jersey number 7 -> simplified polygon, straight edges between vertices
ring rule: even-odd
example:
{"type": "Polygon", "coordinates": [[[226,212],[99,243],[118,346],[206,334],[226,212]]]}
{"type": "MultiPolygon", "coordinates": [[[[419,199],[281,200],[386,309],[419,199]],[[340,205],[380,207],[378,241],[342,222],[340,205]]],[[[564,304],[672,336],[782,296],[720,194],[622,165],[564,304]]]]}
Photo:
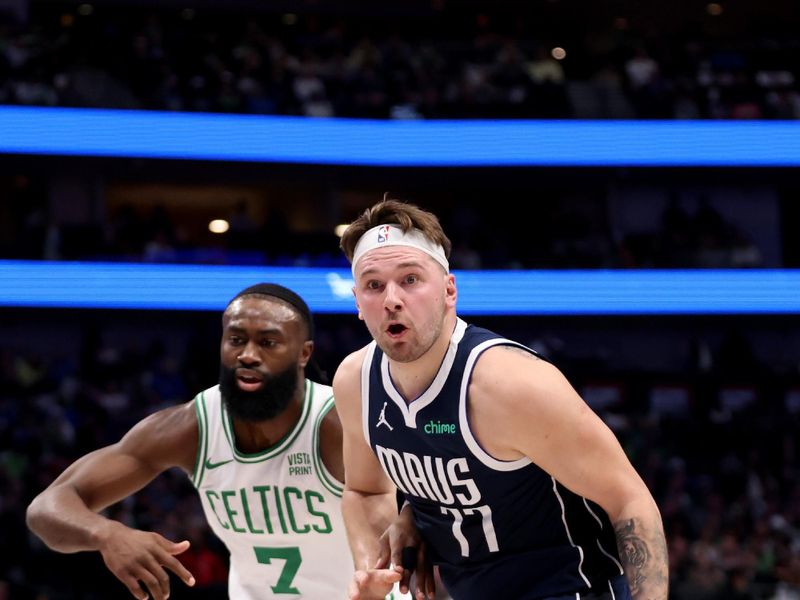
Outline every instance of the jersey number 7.
{"type": "Polygon", "coordinates": [[[276,594],[292,594],[296,595],[300,594],[299,590],[291,585],[302,561],[302,558],[298,547],[254,547],[255,554],[258,562],[262,564],[270,564],[273,558],[286,561],[277,582],[271,589],[276,594]]]}

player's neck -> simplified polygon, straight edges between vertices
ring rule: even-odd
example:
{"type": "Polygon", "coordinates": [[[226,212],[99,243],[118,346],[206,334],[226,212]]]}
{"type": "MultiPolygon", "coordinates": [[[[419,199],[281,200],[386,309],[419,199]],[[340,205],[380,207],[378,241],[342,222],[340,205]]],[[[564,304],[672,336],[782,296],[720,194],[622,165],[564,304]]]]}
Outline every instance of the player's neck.
{"type": "Polygon", "coordinates": [[[236,450],[242,453],[249,454],[262,452],[274,446],[289,432],[294,428],[302,413],[304,397],[302,386],[290,403],[282,413],[271,419],[260,421],[245,421],[241,419],[232,418],[236,450]]]}
{"type": "Polygon", "coordinates": [[[457,320],[455,314],[452,313],[445,318],[440,336],[426,353],[415,361],[402,363],[390,360],[390,369],[392,380],[397,390],[407,402],[411,402],[421,395],[432,383],[438,372],[449,346],[457,320]]]}

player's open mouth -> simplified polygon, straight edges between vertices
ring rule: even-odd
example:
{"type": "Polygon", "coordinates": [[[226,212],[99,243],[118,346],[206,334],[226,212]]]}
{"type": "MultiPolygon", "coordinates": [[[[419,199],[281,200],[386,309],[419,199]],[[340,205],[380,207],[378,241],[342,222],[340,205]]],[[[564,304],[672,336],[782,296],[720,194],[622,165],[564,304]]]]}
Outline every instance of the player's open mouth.
{"type": "Polygon", "coordinates": [[[387,329],[388,334],[392,337],[397,337],[403,334],[408,328],[404,325],[397,323],[389,326],[387,329]]]}
{"type": "Polygon", "coordinates": [[[263,379],[261,376],[250,371],[245,372],[237,371],[236,379],[239,388],[245,391],[253,391],[259,389],[263,383],[263,379]]]}

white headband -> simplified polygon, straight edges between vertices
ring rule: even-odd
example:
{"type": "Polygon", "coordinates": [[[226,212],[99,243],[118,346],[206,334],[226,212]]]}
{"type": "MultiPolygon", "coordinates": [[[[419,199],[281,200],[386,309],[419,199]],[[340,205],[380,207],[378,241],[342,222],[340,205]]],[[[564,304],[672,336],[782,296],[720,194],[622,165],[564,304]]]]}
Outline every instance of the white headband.
{"type": "Polygon", "coordinates": [[[405,233],[398,225],[390,224],[385,224],[374,227],[363,234],[356,245],[352,261],[352,271],[355,278],[355,269],[358,262],[367,252],[376,248],[390,246],[404,246],[416,248],[426,253],[439,263],[449,273],[449,264],[441,245],[433,243],[419,229],[411,229],[405,233]]]}

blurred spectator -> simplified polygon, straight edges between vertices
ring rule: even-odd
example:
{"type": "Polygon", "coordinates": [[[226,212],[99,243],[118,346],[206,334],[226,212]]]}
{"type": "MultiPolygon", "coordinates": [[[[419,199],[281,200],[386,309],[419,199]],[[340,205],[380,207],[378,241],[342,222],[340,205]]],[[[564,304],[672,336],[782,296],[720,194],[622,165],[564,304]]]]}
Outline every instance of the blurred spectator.
{"type": "Polygon", "coordinates": [[[456,19],[433,28],[366,16],[292,15],[289,27],[280,15],[267,13],[249,17],[204,8],[183,10],[179,19],[168,9],[157,11],[129,8],[112,12],[99,5],[90,12],[39,6],[28,25],[7,25],[0,30],[0,76],[0,102],[29,105],[72,106],[378,118],[659,118],[798,119],[800,90],[792,65],[796,50],[792,43],[766,29],[735,40],[710,30],[700,33],[687,28],[653,45],[646,24],[636,31],[628,19],[609,19],[609,24],[575,21],[571,34],[578,38],[556,58],[542,40],[552,35],[531,20],[521,20],[512,28],[499,19],[480,14],[473,24],[456,19]]]}

